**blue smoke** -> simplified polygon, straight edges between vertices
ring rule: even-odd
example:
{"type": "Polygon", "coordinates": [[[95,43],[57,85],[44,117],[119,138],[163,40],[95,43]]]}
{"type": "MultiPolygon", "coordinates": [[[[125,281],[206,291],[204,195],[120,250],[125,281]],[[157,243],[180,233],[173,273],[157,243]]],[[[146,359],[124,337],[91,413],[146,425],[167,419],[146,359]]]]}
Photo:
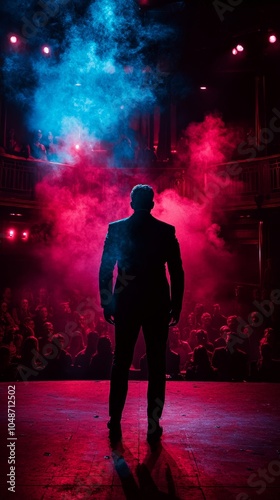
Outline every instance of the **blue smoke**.
{"type": "MultiPolygon", "coordinates": [[[[33,48],[27,53],[10,54],[4,62],[4,79],[8,93],[14,100],[30,105],[29,122],[30,129],[52,130],[59,134],[79,133],[98,138],[109,137],[124,131],[125,125],[136,110],[150,110],[157,100],[157,89],[161,82],[162,76],[156,67],[156,61],[161,43],[165,48],[174,35],[174,29],[167,24],[156,21],[150,23],[146,21],[135,0],[98,0],[86,8],[82,16],[73,15],[73,6],[67,4],[54,16],[40,29],[36,27],[33,34],[24,43],[33,48]],[[51,45],[51,57],[44,57],[40,52],[39,47],[43,40],[51,45]]],[[[25,29],[25,34],[33,32],[31,27],[25,29]]]]}

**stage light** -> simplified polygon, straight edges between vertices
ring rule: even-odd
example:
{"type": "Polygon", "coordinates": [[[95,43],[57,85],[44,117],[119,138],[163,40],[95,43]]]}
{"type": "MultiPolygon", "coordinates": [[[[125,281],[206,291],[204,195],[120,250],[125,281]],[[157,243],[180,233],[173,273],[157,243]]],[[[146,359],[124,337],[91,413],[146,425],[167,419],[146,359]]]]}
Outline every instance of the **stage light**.
{"type": "Polygon", "coordinates": [[[18,40],[17,36],[13,35],[11,36],[10,37],[10,41],[12,44],[16,44],[18,41],[18,40]]]}
{"type": "Polygon", "coordinates": [[[236,50],[239,52],[243,52],[244,51],[244,47],[240,44],[239,43],[236,47],[236,50]]]}
{"type": "Polygon", "coordinates": [[[11,239],[13,239],[15,235],[15,233],[14,229],[9,229],[8,232],[8,237],[11,239]]]}
{"type": "Polygon", "coordinates": [[[272,44],[276,42],[277,41],[277,37],[274,35],[270,35],[269,38],[269,42],[272,44]]]}
{"type": "Polygon", "coordinates": [[[50,53],[50,48],[49,47],[45,45],[42,50],[44,54],[49,55],[50,53]]]}
{"type": "Polygon", "coordinates": [[[238,53],[237,49],[235,48],[232,49],[232,54],[235,55],[239,54],[238,53]]]}
{"type": "Polygon", "coordinates": [[[205,86],[200,86],[200,90],[207,90],[207,87],[205,86]]]}
{"type": "Polygon", "coordinates": [[[23,231],[22,234],[22,240],[26,240],[25,241],[28,239],[28,232],[27,231],[23,231]]]}
{"type": "Polygon", "coordinates": [[[80,149],[80,145],[78,144],[76,144],[75,147],[76,150],[79,150],[80,149]]]}

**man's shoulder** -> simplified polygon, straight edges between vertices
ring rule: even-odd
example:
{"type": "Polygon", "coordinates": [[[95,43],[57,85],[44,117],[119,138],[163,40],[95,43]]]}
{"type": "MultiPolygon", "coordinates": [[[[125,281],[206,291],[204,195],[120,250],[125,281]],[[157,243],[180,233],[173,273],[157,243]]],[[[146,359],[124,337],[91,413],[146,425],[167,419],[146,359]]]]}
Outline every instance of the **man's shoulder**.
{"type": "Polygon", "coordinates": [[[175,227],[172,225],[163,221],[152,216],[152,220],[155,226],[156,226],[164,231],[172,233],[176,232],[175,231],[175,227]]]}
{"type": "Polygon", "coordinates": [[[109,225],[109,229],[111,229],[113,230],[123,226],[127,224],[130,218],[131,217],[127,217],[127,218],[122,219],[110,222],[109,225]]]}

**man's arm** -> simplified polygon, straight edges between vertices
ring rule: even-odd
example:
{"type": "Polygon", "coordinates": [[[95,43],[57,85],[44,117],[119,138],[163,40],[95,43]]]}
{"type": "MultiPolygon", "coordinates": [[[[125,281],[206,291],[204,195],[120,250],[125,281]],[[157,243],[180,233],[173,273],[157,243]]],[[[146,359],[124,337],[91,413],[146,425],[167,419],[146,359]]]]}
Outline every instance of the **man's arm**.
{"type": "Polygon", "coordinates": [[[104,310],[104,317],[109,323],[114,324],[113,318],[112,317],[114,312],[113,307],[113,273],[114,269],[117,259],[116,252],[116,248],[113,235],[112,227],[109,224],[109,226],[105,241],[104,246],[99,273],[99,290],[100,294],[101,304],[104,310]]]}
{"type": "Polygon", "coordinates": [[[184,290],[184,270],[183,270],[179,244],[177,239],[175,235],[175,229],[173,226],[168,250],[168,254],[167,263],[170,276],[171,286],[171,322],[170,327],[178,323],[182,307],[182,303],[184,290]]]}

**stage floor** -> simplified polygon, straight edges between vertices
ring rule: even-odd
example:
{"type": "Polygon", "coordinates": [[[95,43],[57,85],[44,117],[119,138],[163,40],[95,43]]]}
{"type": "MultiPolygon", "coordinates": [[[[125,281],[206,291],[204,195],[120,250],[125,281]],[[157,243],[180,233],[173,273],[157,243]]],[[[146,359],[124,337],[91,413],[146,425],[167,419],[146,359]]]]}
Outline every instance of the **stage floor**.
{"type": "Polygon", "coordinates": [[[107,416],[108,381],[65,381],[61,382],[21,382],[15,384],[16,408],[16,437],[15,448],[16,484],[15,493],[7,491],[8,455],[7,441],[8,433],[7,401],[8,383],[0,383],[1,407],[1,459],[0,478],[1,499],[40,500],[96,499],[101,500],[165,498],[199,500],[247,500],[251,499],[280,500],[280,407],[279,384],[243,383],[167,382],[167,395],[162,421],[164,432],[161,445],[153,453],[146,442],[146,382],[130,381],[128,397],[123,417],[123,449],[112,450],[108,441],[107,416]]]}

